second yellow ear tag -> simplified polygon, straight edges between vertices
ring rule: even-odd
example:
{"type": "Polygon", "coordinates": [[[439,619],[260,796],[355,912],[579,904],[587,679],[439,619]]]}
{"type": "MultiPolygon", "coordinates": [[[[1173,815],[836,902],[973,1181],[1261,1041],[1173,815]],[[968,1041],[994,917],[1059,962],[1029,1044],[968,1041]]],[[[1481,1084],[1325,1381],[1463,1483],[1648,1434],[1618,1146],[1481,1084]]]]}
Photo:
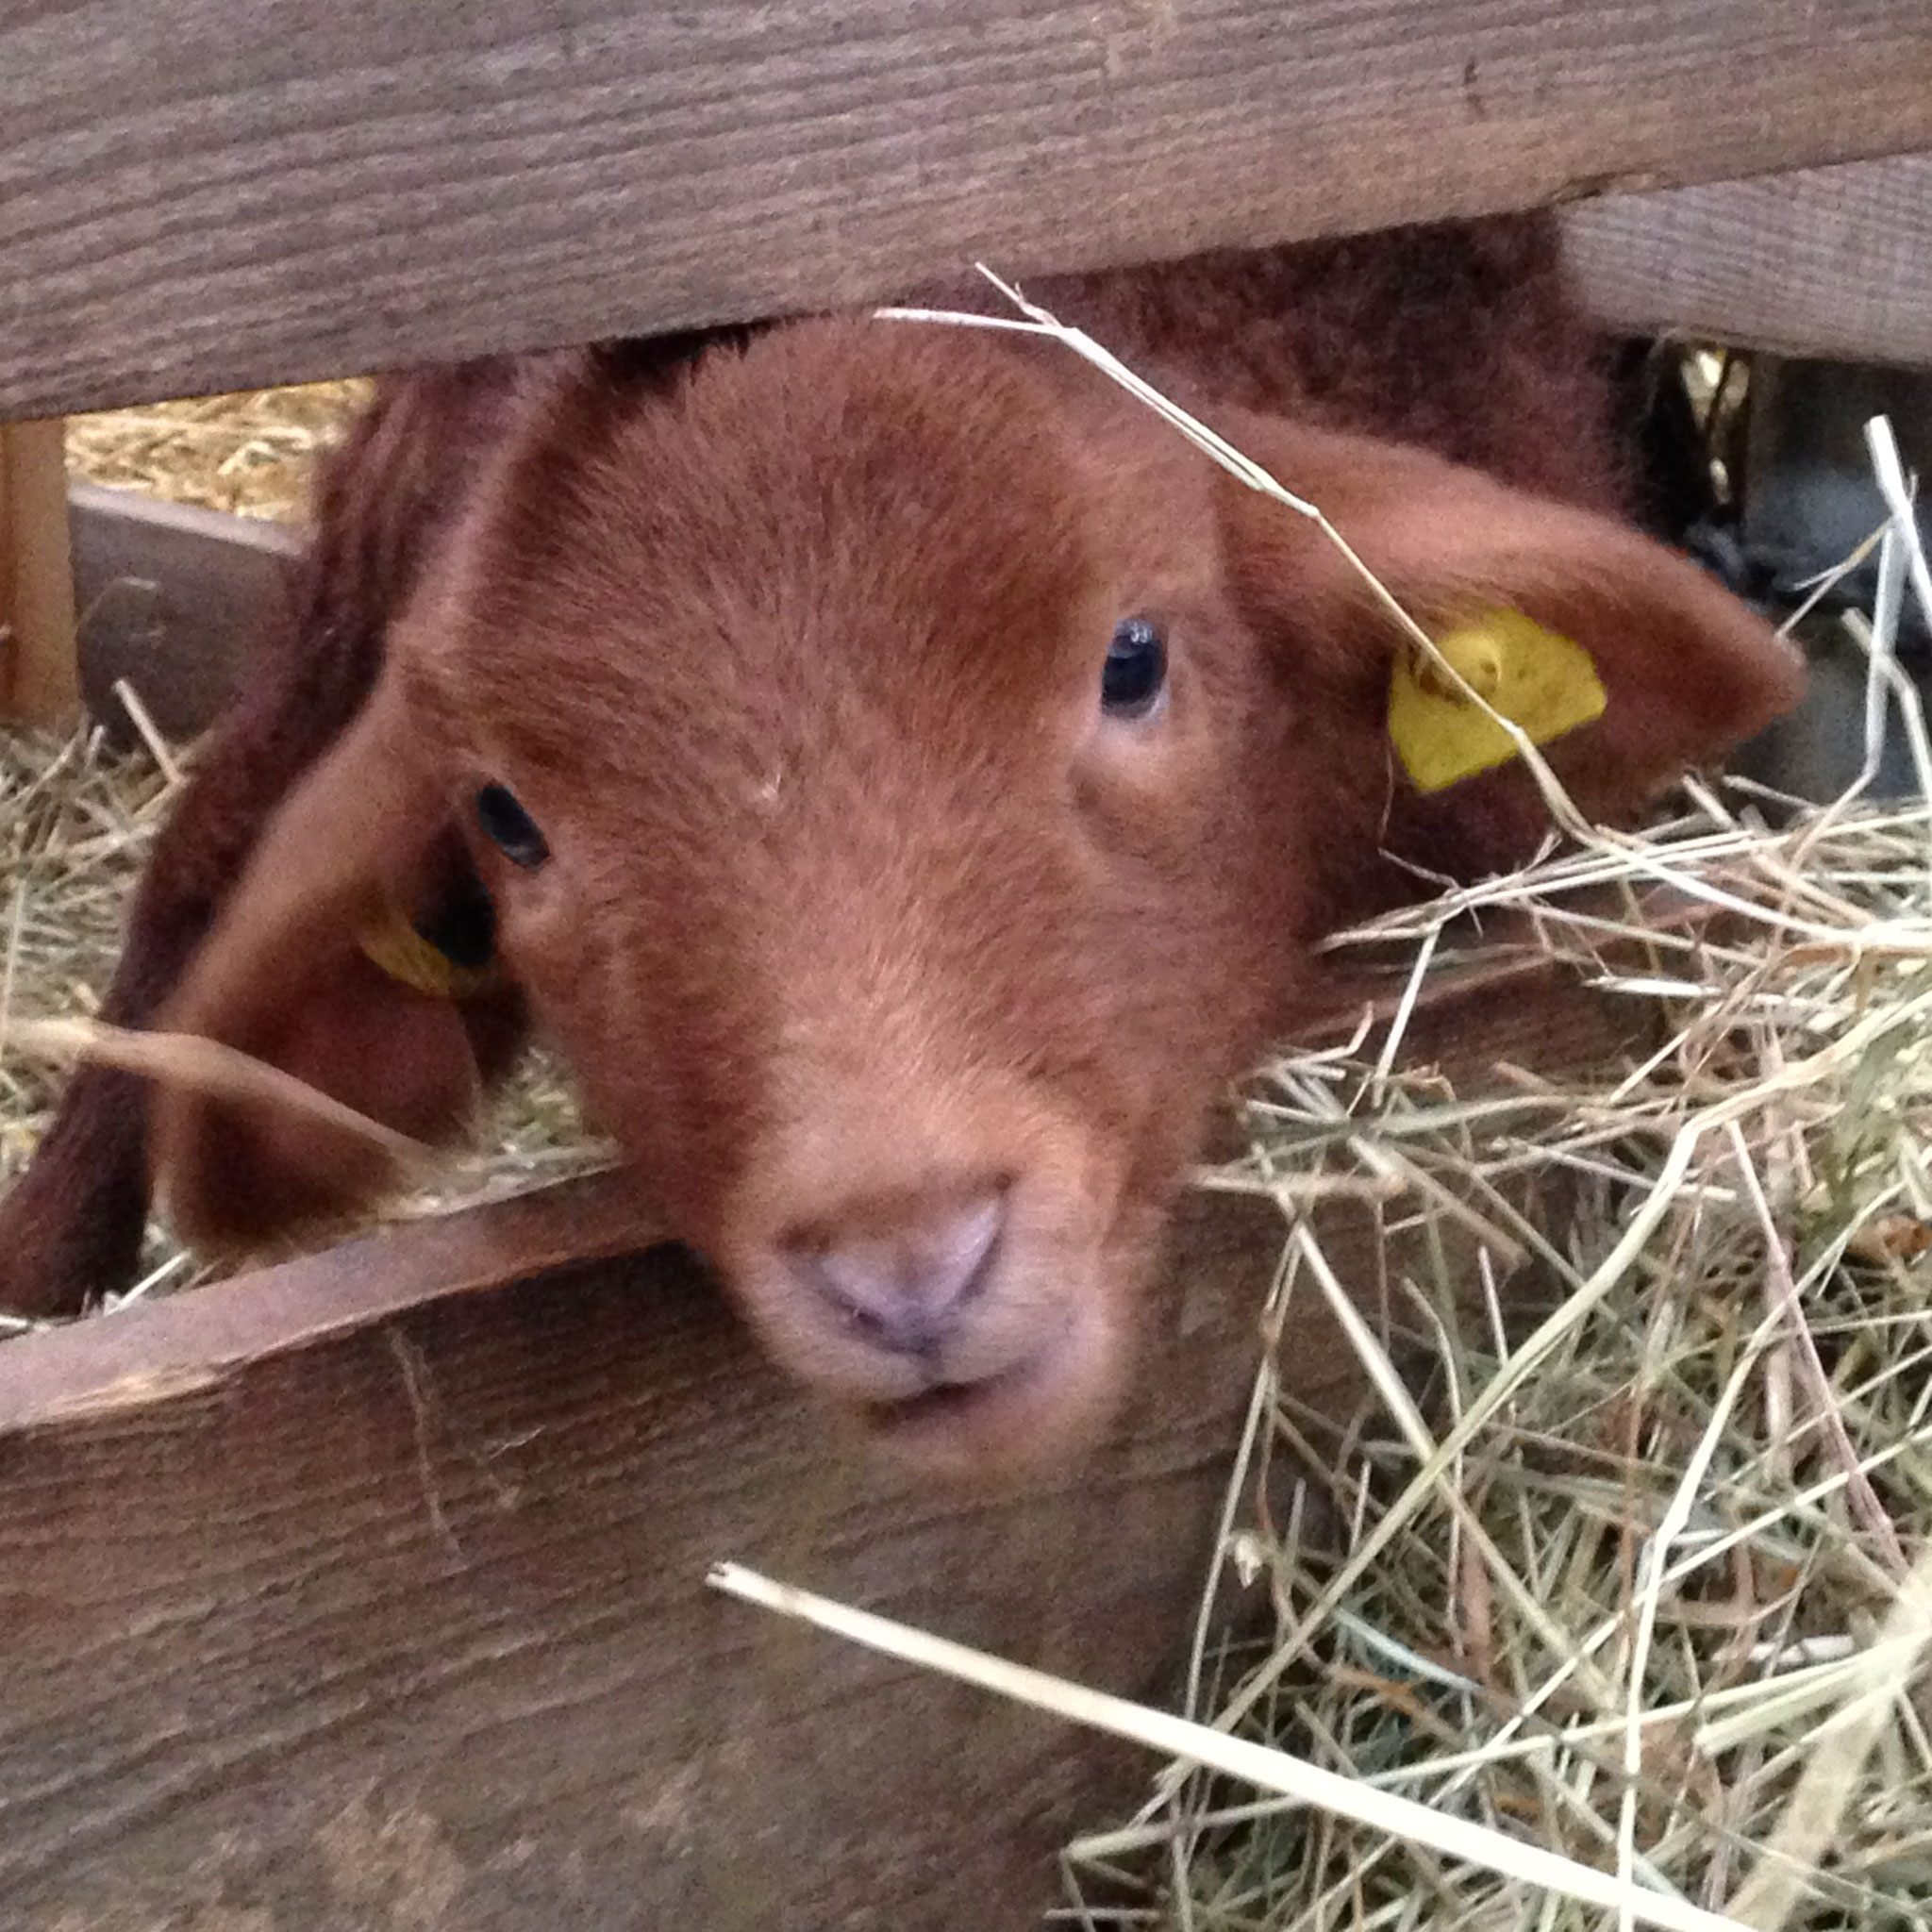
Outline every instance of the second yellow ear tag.
{"type": "MultiPolygon", "coordinates": [[[[1598,717],[1606,708],[1607,696],[1588,654],[1578,645],[1515,610],[1500,609],[1464,624],[1436,641],[1444,657],[1493,709],[1520,727],[1534,743],[1541,744],[1598,717]]],[[[1417,650],[1403,650],[1397,657],[1390,691],[1389,733],[1405,768],[1420,791],[1434,791],[1512,758],[1517,749],[1507,732],[1448,682],[1417,650]]]]}
{"type": "Polygon", "coordinates": [[[357,932],[358,945],[366,958],[391,978],[427,997],[441,999],[460,998],[477,992],[491,982],[490,968],[460,968],[432,943],[422,937],[397,910],[386,905],[363,923],[357,932]]]}

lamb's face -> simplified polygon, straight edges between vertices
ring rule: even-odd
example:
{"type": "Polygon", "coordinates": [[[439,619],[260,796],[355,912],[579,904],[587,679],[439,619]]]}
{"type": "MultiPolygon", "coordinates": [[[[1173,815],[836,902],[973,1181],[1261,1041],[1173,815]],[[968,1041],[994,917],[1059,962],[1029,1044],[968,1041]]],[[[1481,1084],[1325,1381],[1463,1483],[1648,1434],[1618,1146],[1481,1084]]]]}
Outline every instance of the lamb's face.
{"type": "Polygon", "coordinates": [[[471,716],[461,762],[505,958],[675,1228],[712,1257],[766,1344],[787,1367],[929,1462],[983,1468],[1030,1459],[1091,1427],[1117,1388],[1154,1236],[1218,1086],[1255,1045],[1298,918],[1293,841],[1268,825],[1288,809],[1286,717],[1257,645],[1222,593],[1206,468],[1157,424],[1111,404],[1087,419],[1013,358],[874,324],[795,329],[708,367],[678,403],[642,415],[592,457],[573,508],[539,530],[520,502],[514,558],[476,570],[451,625],[422,641],[453,711],[475,701],[477,658],[502,656],[526,697],[513,724],[471,716]]]}

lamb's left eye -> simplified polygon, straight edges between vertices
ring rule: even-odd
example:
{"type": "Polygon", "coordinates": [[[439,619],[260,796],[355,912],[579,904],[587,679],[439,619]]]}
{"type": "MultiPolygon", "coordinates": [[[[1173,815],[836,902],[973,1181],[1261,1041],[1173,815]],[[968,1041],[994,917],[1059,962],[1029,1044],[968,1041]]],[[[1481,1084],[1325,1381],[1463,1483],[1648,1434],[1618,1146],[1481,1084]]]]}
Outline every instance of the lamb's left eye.
{"type": "Polygon", "coordinates": [[[1160,628],[1145,618],[1136,617],[1122,621],[1114,631],[1103,667],[1101,691],[1103,709],[1110,716],[1132,720],[1150,715],[1166,689],[1167,649],[1160,628]]]}

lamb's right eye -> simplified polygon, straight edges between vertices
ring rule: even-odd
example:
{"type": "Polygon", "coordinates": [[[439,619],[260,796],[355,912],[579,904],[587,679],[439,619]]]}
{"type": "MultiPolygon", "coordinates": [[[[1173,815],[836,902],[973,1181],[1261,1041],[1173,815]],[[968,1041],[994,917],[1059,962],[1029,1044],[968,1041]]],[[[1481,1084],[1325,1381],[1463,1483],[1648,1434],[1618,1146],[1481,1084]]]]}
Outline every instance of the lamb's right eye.
{"type": "Polygon", "coordinates": [[[478,824],[485,836],[519,867],[533,870],[541,866],[550,856],[547,841],[532,818],[508,788],[494,783],[480,788],[475,800],[478,824]]]}

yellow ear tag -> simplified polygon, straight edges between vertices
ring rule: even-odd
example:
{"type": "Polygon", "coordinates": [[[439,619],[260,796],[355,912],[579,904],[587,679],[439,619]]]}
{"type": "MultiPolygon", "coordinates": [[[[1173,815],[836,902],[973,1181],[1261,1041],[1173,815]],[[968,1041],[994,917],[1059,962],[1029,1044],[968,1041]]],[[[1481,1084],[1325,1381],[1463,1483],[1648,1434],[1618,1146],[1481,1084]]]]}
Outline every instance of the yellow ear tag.
{"type": "Polygon", "coordinates": [[[358,949],[388,976],[427,997],[441,999],[462,997],[478,991],[491,979],[491,968],[461,968],[424,937],[393,908],[387,905],[368,917],[357,930],[358,949]]]}
{"type": "MultiPolygon", "coordinates": [[[[1542,627],[1517,610],[1498,609],[1459,626],[1437,641],[1439,651],[1487,702],[1540,745],[1598,717],[1606,708],[1607,696],[1588,654],[1573,641],[1542,627]]],[[[1389,732],[1403,764],[1418,790],[1430,793],[1509,759],[1517,754],[1512,740],[1490,716],[1461,694],[1417,649],[1399,653],[1390,686],[1389,732]]]]}

